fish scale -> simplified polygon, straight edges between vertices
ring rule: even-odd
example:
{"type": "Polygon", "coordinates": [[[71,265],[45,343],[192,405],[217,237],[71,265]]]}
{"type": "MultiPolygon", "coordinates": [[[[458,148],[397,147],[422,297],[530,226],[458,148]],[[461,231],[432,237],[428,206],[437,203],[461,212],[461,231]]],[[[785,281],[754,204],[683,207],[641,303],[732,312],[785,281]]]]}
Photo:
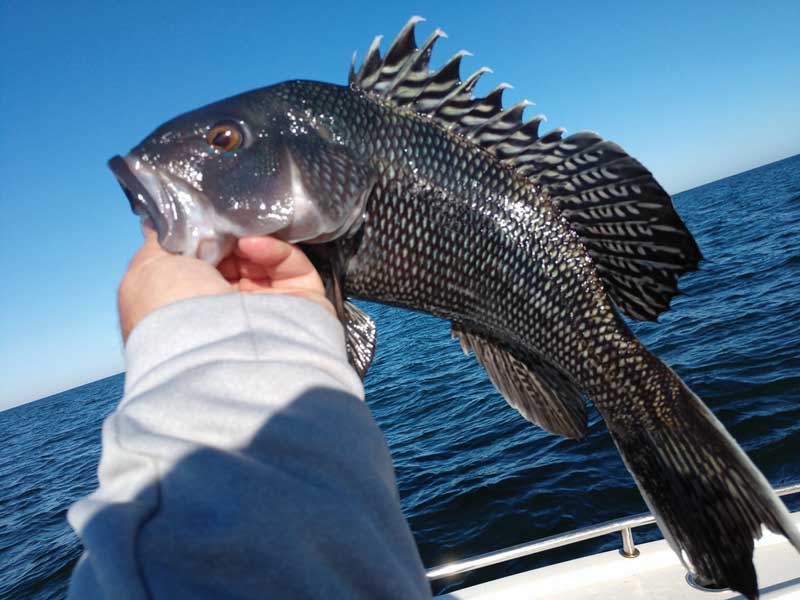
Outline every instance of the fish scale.
{"type": "Polygon", "coordinates": [[[504,399],[524,417],[548,431],[576,439],[586,434],[586,399],[594,403],[667,540],[698,583],[731,588],[752,599],[759,597],[752,545],[764,526],[785,536],[800,550],[800,536],[766,480],[705,405],[668,366],[647,351],[619,314],[652,321],[669,308],[681,275],[697,268],[702,255],[667,194],[646,168],[615,144],[590,131],[566,136],[561,128],[540,135],[541,114],[523,122],[527,101],[503,109],[503,83],[483,97],[472,97],[476,83],[488,68],[462,78],[459,69],[466,52],[459,52],[437,70],[429,69],[432,47],[444,34],[437,29],[418,48],[413,17],[381,58],[379,37],[373,42],[359,68],[351,67],[348,86],[295,80],[241,94],[182,115],[160,127],[127,155],[109,161],[136,214],[153,221],[163,248],[218,263],[239,236],[271,234],[302,246],[317,268],[344,328],[348,360],[363,378],[375,354],[376,330],[371,318],[348,300],[351,296],[421,311],[446,319],[465,352],[472,352],[504,399]]]}
{"type": "Polygon", "coordinates": [[[594,373],[582,371],[578,345],[561,325],[567,312],[583,312],[604,304],[611,322],[615,316],[596,276],[591,273],[589,257],[572,230],[565,225],[545,198],[528,182],[522,181],[507,169],[489,162],[480,150],[436,131],[421,135],[414,131],[431,127],[412,118],[399,119],[387,110],[371,106],[371,128],[390,133],[370,143],[374,162],[392,162],[391,156],[403,154],[415,168],[401,172],[396,165],[384,171],[367,201],[361,248],[345,267],[344,290],[354,296],[399,305],[472,325],[496,339],[513,340],[522,348],[546,356],[589,389],[594,383],[594,373]],[[447,268],[445,277],[434,290],[427,284],[442,262],[447,268]],[[427,140],[424,148],[408,145],[415,137],[427,140]],[[596,295],[579,298],[579,291],[587,289],[596,295]],[[452,162],[439,159],[445,156],[460,157],[452,162]],[[546,289],[540,283],[546,281],[557,282],[546,289]],[[565,306],[564,299],[570,299],[575,306],[565,306]],[[496,276],[485,277],[488,268],[496,276]],[[594,289],[587,281],[596,280],[594,289]],[[567,267],[575,271],[567,276],[567,267]]]}
{"type": "MultiPolygon", "coordinates": [[[[341,277],[345,294],[426,312],[452,321],[465,349],[473,349],[498,389],[524,416],[550,430],[568,435],[585,427],[585,411],[573,405],[588,396],[600,411],[625,461],[666,536],[699,581],[727,585],[752,597],[758,596],[751,556],[754,538],[760,534],[760,523],[793,538],[787,514],[747,457],[733,443],[724,428],[670,369],[647,352],[616,313],[595,263],[576,232],[541,187],[473,145],[415,114],[399,114],[389,103],[358,94],[335,120],[347,123],[349,111],[368,115],[364,127],[348,132],[356,145],[368,148],[368,160],[378,175],[366,203],[358,244],[348,245],[341,277]],[[728,476],[750,481],[741,489],[722,483],[728,476]],[[703,438],[713,451],[695,452],[694,443],[703,438]],[[719,552],[721,543],[731,544],[730,552],[719,552]],[[507,378],[524,380],[515,386],[507,378]],[[547,398],[540,406],[529,404],[547,398]]],[[[612,237],[601,241],[604,247],[623,254],[626,241],[613,238],[628,235],[635,223],[604,223],[587,231],[612,237]]],[[[306,84],[297,82],[288,97],[345,94],[350,90],[323,88],[303,89],[306,84]]],[[[584,211],[591,217],[615,218],[632,212],[613,205],[584,211]]],[[[613,256],[610,264],[626,266],[624,260],[613,256]]]]}

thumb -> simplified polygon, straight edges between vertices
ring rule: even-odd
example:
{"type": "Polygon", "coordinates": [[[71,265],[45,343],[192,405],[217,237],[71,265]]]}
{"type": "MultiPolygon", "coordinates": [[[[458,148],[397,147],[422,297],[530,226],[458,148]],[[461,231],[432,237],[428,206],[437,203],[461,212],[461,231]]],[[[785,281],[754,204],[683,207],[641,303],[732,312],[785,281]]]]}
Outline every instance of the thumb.
{"type": "Polygon", "coordinates": [[[159,257],[169,256],[170,254],[161,247],[158,241],[157,235],[154,229],[145,223],[142,227],[144,238],[142,245],[131,260],[129,268],[137,267],[144,263],[159,257]]]}

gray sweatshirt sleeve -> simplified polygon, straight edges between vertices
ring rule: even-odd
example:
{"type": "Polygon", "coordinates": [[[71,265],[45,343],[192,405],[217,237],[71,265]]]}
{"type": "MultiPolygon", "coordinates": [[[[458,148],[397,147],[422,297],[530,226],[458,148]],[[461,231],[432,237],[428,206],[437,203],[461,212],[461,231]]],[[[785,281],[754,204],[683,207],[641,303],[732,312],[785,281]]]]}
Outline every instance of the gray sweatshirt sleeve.
{"type": "Polygon", "coordinates": [[[116,411],[104,421],[98,490],[72,506],[67,517],[84,544],[84,553],[72,574],[70,599],[331,598],[410,598],[431,597],[413,537],[401,512],[391,459],[384,439],[363,402],[362,384],[346,360],[342,329],[337,320],[313,302],[291,296],[231,294],[183,301],[157,310],[136,326],[127,343],[125,393],[116,411]]]}

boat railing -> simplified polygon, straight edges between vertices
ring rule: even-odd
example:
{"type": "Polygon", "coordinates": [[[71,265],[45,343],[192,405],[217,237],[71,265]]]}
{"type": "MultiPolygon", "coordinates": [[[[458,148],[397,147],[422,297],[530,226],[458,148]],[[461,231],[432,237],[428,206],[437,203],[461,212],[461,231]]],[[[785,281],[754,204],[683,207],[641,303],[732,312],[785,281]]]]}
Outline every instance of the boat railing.
{"type": "MultiPolygon", "coordinates": [[[[446,564],[427,570],[426,574],[429,580],[435,580],[520,558],[617,532],[621,533],[622,547],[619,553],[628,558],[635,558],[640,554],[635,545],[633,534],[635,528],[653,524],[657,521],[651,513],[642,513],[631,517],[609,521],[604,523],[587,527],[494,551],[446,564]]],[[[778,496],[783,496],[800,493],[800,483],[774,489],[778,496]]]]}

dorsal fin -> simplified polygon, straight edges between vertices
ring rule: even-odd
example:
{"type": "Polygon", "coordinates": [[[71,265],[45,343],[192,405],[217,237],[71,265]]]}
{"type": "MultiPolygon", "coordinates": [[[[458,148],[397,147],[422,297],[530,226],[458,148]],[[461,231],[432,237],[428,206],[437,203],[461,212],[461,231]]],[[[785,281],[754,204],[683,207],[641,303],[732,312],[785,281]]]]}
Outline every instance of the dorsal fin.
{"type": "Polygon", "coordinates": [[[617,145],[589,132],[582,132],[546,146],[538,141],[511,159],[521,173],[540,184],[579,236],[593,259],[611,298],[627,316],[645,320],[655,320],[660,313],[669,309],[671,299],[678,294],[678,279],[685,272],[695,270],[702,257],[697,244],[674,209],[670,197],[657,182],[649,171],[617,145]]]}
{"type": "Polygon", "coordinates": [[[474,99],[472,92],[480,76],[490,70],[484,67],[462,80],[459,67],[466,51],[458,52],[437,71],[428,69],[431,52],[436,40],[447,35],[437,28],[419,48],[415,40],[415,25],[424,19],[412,17],[391,45],[384,59],[380,55],[380,36],[375,38],[358,70],[351,66],[349,81],[351,86],[393,103],[402,110],[424,115],[443,128],[463,137],[492,154],[503,164],[534,183],[545,193],[580,237],[594,261],[610,296],[624,313],[632,318],[652,320],[668,308],[672,297],[678,294],[677,281],[683,273],[696,269],[702,257],[696,243],[675,211],[669,196],[655,180],[650,172],[618,146],[591,132],[581,132],[565,138],[561,128],[539,135],[539,125],[545,119],[541,114],[523,122],[527,100],[504,110],[501,96],[508,84],[502,84],[483,97],[474,99]]]}

